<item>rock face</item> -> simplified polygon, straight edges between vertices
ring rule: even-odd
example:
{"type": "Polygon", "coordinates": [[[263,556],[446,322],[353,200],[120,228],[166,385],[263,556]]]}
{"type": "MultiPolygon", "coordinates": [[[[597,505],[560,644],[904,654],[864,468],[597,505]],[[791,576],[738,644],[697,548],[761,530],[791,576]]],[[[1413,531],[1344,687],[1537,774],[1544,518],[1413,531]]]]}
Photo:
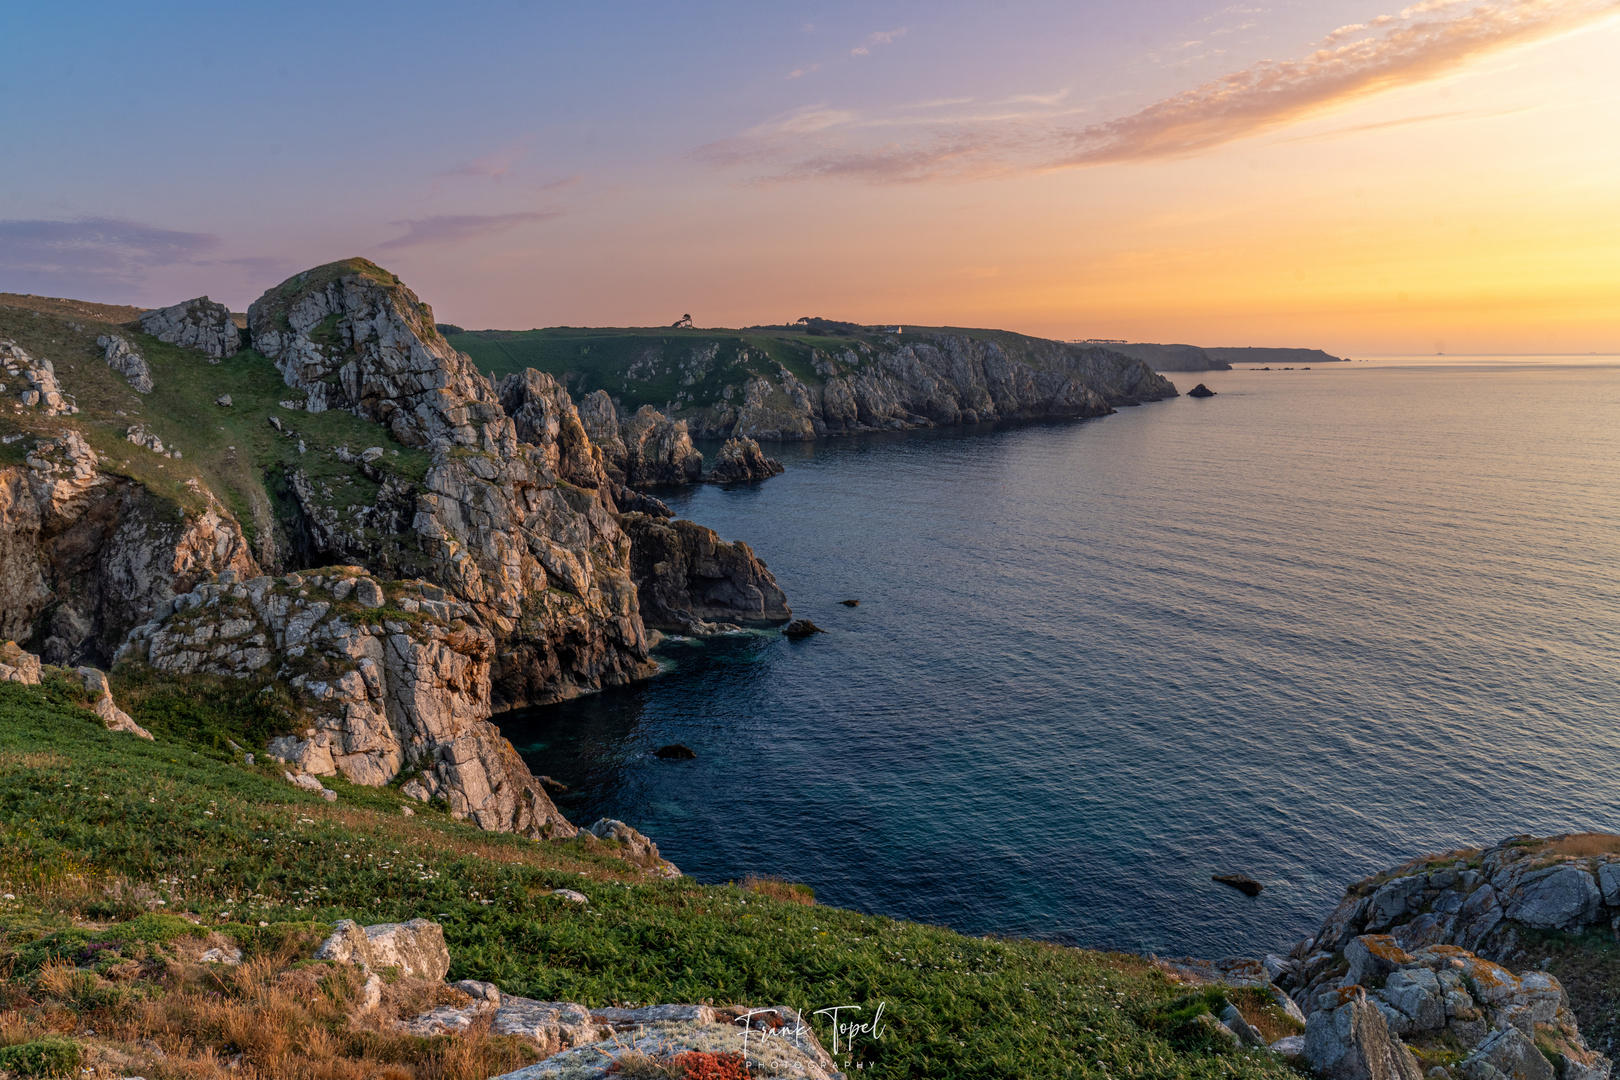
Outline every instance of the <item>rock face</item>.
{"type": "Polygon", "coordinates": [[[1105,347],[1129,357],[1143,361],[1157,371],[1189,372],[1215,370],[1230,370],[1231,365],[1225,361],[1213,358],[1202,347],[1181,344],[1118,343],[1108,342],[1105,347]]]}
{"type": "MultiPolygon", "coordinates": [[[[389,273],[359,259],[308,271],[267,292],[248,312],[255,346],[275,361],[289,384],[307,391],[306,409],[342,408],[387,425],[401,442],[430,449],[433,464],[416,496],[411,527],[436,581],[471,607],[496,640],[492,698],[497,709],[555,701],[653,673],[629,571],[629,542],[613,519],[611,494],[602,489],[589,441],[569,398],[545,376],[526,374],[503,382],[503,390],[521,418],[522,435],[491,382],[435,331],[431,311],[389,273]]],[[[340,537],[331,537],[323,556],[363,558],[340,537]]]]}
{"type": "Polygon", "coordinates": [[[99,472],[97,456],[77,431],[65,430],[56,438],[41,440],[28,455],[26,465],[0,468],[0,638],[35,641],[45,661],[58,664],[107,663],[132,626],[145,622],[199,582],[227,568],[248,574],[257,570],[238,527],[211,498],[198,510],[181,517],[138,484],[99,472]]]}
{"type": "Polygon", "coordinates": [[[27,685],[40,685],[42,678],[42,663],[39,657],[22,649],[13,641],[0,642],[0,681],[16,682],[27,685]]]}
{"type": "Polygon", "coordinates": [[[0,341],[0,363],[9,379],[4,385],[22,407],[48,417],[75,414],[79,411],[77,406],[63,394],[51,361],[47,359],[36,360],[13,341],[0,341]]]}
{"type": "Polygon", "coordinates": [[[1308,1020],[1304,1046],[1306,1058],[1317,1073],[1328,1080],[1421,1080],[1422,1073],[1410,1049],[1391,1036],[1382,1014],[1366,997],[1358,986],[1345,993],[1333,995],[1333,1003],[1313,1012],[1308,1020]]]}
{"type": "Polygon", "coordinates": [[[1611,1063],[1585,1045],[1560,981],[1543,971],[1512,972],[1453,945],[1432,945],[1408,954],[1390,935],[1363,935],[1352,940],[1343,951],[1349,969],[1332,988],[1315,990],[1306,1030],[1306,1057],[1320,1074],[1340,1080],[1392,1077],[1419,1080],[1420,1073],[1406,1043],[1443,1052],[1464,1052],[1458,1071],[1472,1080],[1494,1080],[1499,1076],[1554,1080],[1554,1058],[1558,1078],[1608,1078],[1611,1063]]]}
{"type": "Polygon", "coordinates": [[[395,968],[401,976],[441,982],[449,971],[450,957],[441,926],[426,919],[417,918],[405,923],[386,923],[362,927],[353,920],[343,919],[336,924],[335,932],[326,939],[315,954],[315,958],[350,964],[372,971],[395,968]]]}
{"type": "Polygon", "coordinates": [[[1416,860],[1350,886],[1343,900],[1315,935],[1297,944],[1291,954],[1298,987],[1313,987],[1329,974],[1334,954],[1363,933],[1386,933],[1403,949],[1416,950],[1431,945],[1454,945],[1504,963],[1521,951],[1521,930],[1609,930],[1620,918],[1620,837],[1597,834],[1572,834],[1541,839],[1519,835],[1487,849],[1469,849],[1416,860]]]}
{"type": "Polygon", "coordinates": [[[214,364],[233,355],[241,348],[241,335],[226,307],[203,296],[167,308],[148,311],[140,316],[139,323],[143,331],[165,342],[200,351],[214,364]]]}
{"type": "Polygon", "coordinates": [[[641,618],[646,626],[661,630],[696,634],[713,633],[713,624],[773,625],[787,621],[792,615],[784,594],[767,568],[744,542],[723,542],[714,531],[685,520],[666,521],[643,514],[627,513],[621,517],[621,527],[629,538],[633,573],[637,585],[641,618]]]}
{"type": "Polygon", "coordinates": [[[96,339],[97,346],[104,349],[104,358],[109,367],[125,376],[133,390],[142,394],[149,394],[155,389],[148,363],[124,338],[114,335],[102,335],[96,339]]]}
{"type": "Polygon", "coordinates": [[[1070,419],[1106,415],[1115,407],[1175,396],[1175,387],[1144,363],[1105,349],[1029,339],[1016,360],[998,342],[957,334],[937,334],[923,342],[897,343],[888,349],[816,354],[815,365],[824,382],[812,387],[783,367],[773,377],[759,374],[686,419],[694,437],[799,441],[840,433],[1005,420],[1070,419]]]}
{"type": "Polygon", "coordinates": [[[175,599],[173,614],[135,629],[119,656],[169,673],[272,678],[290,689],[309,725],[301,735],[273,740],[270,753],[316,776],[340,773],[354,783],[380,787],[407,770],[419,773],[401,791],[422,801],[444,797],[454,817],[470,819],[483,828],[535,837],[570,837],[577,831],[562,817],[514,749],[490,721],[493,636],[475,621],[473,608],[427,581],[380,582],[358,567],[348,566],[301,574],[240,580],[228,573],[175,599]]]}
{"type": "Polygon", "coordinates": [[[727,440],[717,456],[713,468],[702,477],[704,481],[714,483],[748,482],[765,480],[784,471],[784,466],[773,459],[766,457],[754,439],[734,439],[727,440]]]}
{"type": "Polygon", "coordinates": [[[617,483],[634,488],[652,485],[675,485],[696,482],[702,474],[703,457],[693,446],[685,420],[672,420],[648,404],[632,415],[620,418],[614,403],[604,391],[598,390],[582,399],[579,412],[581,422],[595,444],[601,449],[607,472],[617,483]]]}

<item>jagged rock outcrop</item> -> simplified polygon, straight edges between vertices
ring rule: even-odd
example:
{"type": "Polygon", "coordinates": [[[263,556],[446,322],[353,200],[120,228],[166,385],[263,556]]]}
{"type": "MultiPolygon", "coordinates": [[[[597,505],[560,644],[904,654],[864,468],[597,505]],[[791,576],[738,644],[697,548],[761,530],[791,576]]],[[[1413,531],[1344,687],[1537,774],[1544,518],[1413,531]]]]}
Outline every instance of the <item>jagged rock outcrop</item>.
{"type": "Polygon", "coordinates": [[[792,616],[784,594],[767,568],[744,542],[723,542],[714,531],[686,520],[663,520],[642,514],[625,513],[620,524],[630,540],[632,571],[636,581],[642,621],[650,628],[693,634],[714,633],[716,624],[773,625],[785,622],[792,616]]]}
{"type": "Polygon", "coordinates": [[[36,360],[13,341],[0,341],[0,362],[7,376],[16,381],[0,383],[1,391],[11,393],[19,403],[16,407],[35,411],[44,416],[72,415],[79,411],[77,405],[63,393],[50,360],[43,358],[36,360]]]}
{"type": "Polygon", "coordinates": [[[490,721],[493,636],[477,622],[472,608],[428,581],[380,582],[359,567],[343,566],[308,573],[240,580],[230,572],[175,599],[173,614],[135,629],[119,656],[170,673],[269,678],[291,689],[307,728],[270,744],[269,752],[315,776],[340,773],[354,783],[380,787],[408,770],[418,772],[402,793],[423,800],[445,798],[454,817],[471,819],[482,828],[539,837],[569,837],[577,831],[564,819],[508,741],[490,721]]]}
{"type": "Polygon", "coordinates": [[[101,335],[96,340],[96,345],[104,349],[104,359],[108,366],[123,375],[136,393],[149,394],[155,388],[149,366],[146,361],[126,339],[116,335],[101,335]]]}
{"type": "Polygon", "coordinates": [[[241,334],[226,307],[203,296],[165,308],[147,311],[140,316],[139,323],[143,331],[165,342],[200,351],[214,364],[232,356],[241,348],[241,334]]]}
{"type": "Polygon", "coordinates": [[[713,468],[701,477],[705,482],[718,483],[761,481],[785,471],[781,463],[764,455],[756,440],[748,438],[738,439],[734,438],[726,442],[716,457],[713,468]]]}
{"type": "Polygon", "coordinates": [[[106,663],[132,626],[145,622],[198,582],[227,569],[253,574],[257,569],[236,523],[210,498],[202,509],[180,516],[139,484],[100,471],[98,457],[79,432],[66,430],[56,437],[37,442],[24,465],[0,468],[0,637],[32,642],[47,662],[58,664],[106,663]]]}
{"type": "Polygon", "coordinates": [[[621,420],[618,426],[620,441],[624,448],[624,458],[607,460],[610,470],[617,470],[619,482],[634,488],[652,485],[676,485],[696,482],[702,474],[703,457],[693,446],[685,421],[671,419],[649,406],[642,406],[636,413],[621,420]]]}
{"type": "Polygon", "coordinates": [[[1361,934],[1388,934],[1402,949],[1415,950],[1432,945],[1455,945],[1499,962],[1513,962],[1522,950],[1522,930],[1558,930],[1576,933],[1620,925],[1620,835],[1570,834],[1541,839],[1519,835],[1487,849],[1467,849],[1419,859],[1349,886],[1343,900],[1315,934],[1297,944],[1290,955],[1294,985],[1313,988],[1332,971],[1335,955],[1361,934]]]}
{"type": "Polygon", "coordinates": [[[116,705],[108,678],[105,672],[93,667],[80,667],[77,672],[83,682],[86,693],[92,698],[92,709],[102,720],[108,730],[132,734],[153,741],[153,736],[116,705]]]}
{"type": "MultiPolygon", "coordinates": [[[[610,513],[611,494],[584,485],[593,459],[571,403],[544,375],[504,382],[534,444],[522,438],[493,385],[435,331],[431,311],[392,275],[360,259],[302,273],[265,294],[248,312],[256,348],[276,361],[288,384],[306,390],[309,410],[343,407],[387,425],[401,442],[430,449],[433,464],[416,494],[411,527],[433,579],[476,610],[477,618],[496,638],[492,696],[497,709],[553,701],[653,673],[629,571],[629,543],[610,513]]],[[[352,549],[335,537],[325,553],[339,558],[352,549]]]]}
{"type": "Polygon", "coordinates": [[[442,441],[448,445],[482,449],[481,426],[502,416],[493,386],[465,356],[449,346],[435,328],[431,309],[390,273],[364,260],[353,259],[304,272],[270,290],[248,308],[248,321],[255,349],[276,363],[288,385],[307,392],[304,407],[313,413],[340,407],[388,426],[403,444],[426,447],[442,441]]]}
{"type": "Polygon", "coordinates": [[[847,347],[836,355],[816,354],[816,369],[823,383],[809,386],[783,366],[773,377],[758,373],[738,388],[728,387],[720,400],[691,413],[687,422],[695,437],[795,441],[841,433],[1004,420],[1032,420],[1102,416],[1119,406],[1176,396],[1175,387],[1144,363],[1103,348],[1027,339],[1017,360],[998,342],[957,334],[938,334],[927,340],[874,350],[863,345],[861,354],[847,347]]]}
{"type": "Polygon", "coordinates": [[[515,425],[517,438],[536,447],[545,466],[560,478],[581,487],[607,492],[609,488],[602,450],[596,445],[581,422],[581,416],[568,393],[549,375],[528,367],[522,372],[508,375],[496,387],[502,406],[515,425]]]}
{"type": "Polygon", "coordinates": [[[1409,954],[1388,935],[1364,935],[1353,939],[1343,951],[1349,970],[1332,985],[1311,994],[1305,1045],[1307,1059],[1320,1074],[1338,1080],[1380,1080],[1384,1077],[1418,1080],[1421,1074],[1407,1044],[1441,1053],[1462,1051],[1458,1070],[1471,1080],[1494,1080],[1499,1076],[1553,1078],[1555,1074],[1565,1080],[1608,1080],[1610,1062],[1585,1044],[1560,981],[1544,971],[1512,972],[1453,945],[1432,945],[1409,954]]]}
{"type": "Polygon", "coordinates": [[[661,856],[656,844],[652,840],[622,821],[604,817],[583,830],[599,839],[613,841],[619,844],[621,856],[638,865],[666,877],[680,877],[680,870],[661,856]]]}

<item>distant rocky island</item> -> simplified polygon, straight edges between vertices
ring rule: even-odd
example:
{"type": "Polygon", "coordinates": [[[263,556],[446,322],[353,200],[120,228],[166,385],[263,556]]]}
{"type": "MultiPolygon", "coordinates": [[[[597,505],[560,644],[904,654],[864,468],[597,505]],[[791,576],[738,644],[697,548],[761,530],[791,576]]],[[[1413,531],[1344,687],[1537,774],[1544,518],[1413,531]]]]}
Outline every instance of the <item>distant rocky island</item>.
{"type": "Polygon", "coordinates": [[[1192,372],[1212,370],[1230,370],[1234,363],[1273,364],[1314,364],[1344,362],[1350,358],[1336,357],[1319,349],[1299,348],[1233,347],[1204,347],[1182,344],[1151,344],[1101,340],[1084,343],[1097,345],[1146,362],[1159,371],[1192,372]]]}

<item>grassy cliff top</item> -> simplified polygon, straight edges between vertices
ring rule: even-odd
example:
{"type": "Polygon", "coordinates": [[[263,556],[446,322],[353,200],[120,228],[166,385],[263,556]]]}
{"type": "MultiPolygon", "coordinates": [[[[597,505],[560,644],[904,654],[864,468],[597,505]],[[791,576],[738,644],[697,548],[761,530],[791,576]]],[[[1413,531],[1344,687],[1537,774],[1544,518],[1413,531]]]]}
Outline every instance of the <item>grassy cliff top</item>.
{"type": "MultiPolygon", "coordinates": [[[[0,1037],[0,1047],[42,1046],[87,1062],[121,1060],[151,1076],[473,1076],[449,1068],[449,1043],[361,1029],[354,1013],[330,1006],[352,1001],[358,987],[306,959],[332,922],[348,916],[366,923],[424,916],[443,924],[452,957],[451,977],[490,980],[509,993],[594,1005],[710,1001],[722,1004],[788,1004],[807,1011],[836,1005],[885,1003],[883,1038],[861,1040],[840,1066],[891,1077],[1252,1077],[1292,1075],[1271,1055],[1220,1050],[1184,1022],[1191,997],[1144,959],[1013,940],[966,937],[944,929],[790,901],[787,890],[649,880],[601,841],[537,842],[479,831],[420,804],[407,818],[399,792],[326,781],[339,797],[330,805],[282,780],[279,768],[249,764],[228,740],[250,745],[253,731],[276,724],[274,697],[245,682],[114,682],[121,704],[158,737],[154,743],[107,732],[83,706],[77,683],[59,676],[40,688],[0,683],[0,895],[0,1037]],[[174,953],[186,939],[234,941],[246,954],[240,975],[174,953]],[[305,1010],[293,1018],[275,988],[308,981],[305,1010]],[[345,1065],[308,1073],[298,1055],[318,1052],[345,1065]],[[552,895],[562,887],[586,893],[587,906],[552,895]],[[169,1056],[165,1064],[139,1055],[153,1044],[169,1056]],[[302,1032],[270,1036],[296,1020],[302,1032]]],[[[831,1045],[826,1017],[814,1017],[817,1034],[831,1045]]]]}

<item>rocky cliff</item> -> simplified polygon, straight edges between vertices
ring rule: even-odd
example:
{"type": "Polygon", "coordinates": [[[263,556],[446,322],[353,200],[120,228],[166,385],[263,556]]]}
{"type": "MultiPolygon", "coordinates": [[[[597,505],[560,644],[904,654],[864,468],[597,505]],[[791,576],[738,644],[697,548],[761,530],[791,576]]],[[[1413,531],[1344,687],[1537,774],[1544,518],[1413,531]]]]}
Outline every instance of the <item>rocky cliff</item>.
{"type": "Polygon", "coordinates": [[[640,614],[645,625],[654,629],[691,634],[710,634],[728,624],[735,626],[768,626],[786,622],[792,615],[784,594],[768,570],[744,542],[724,542],[711,530],[686,520],[665,521],[645,514],[629,513],[622,517],[622,526],[631,539],[633,570],[639,585],[640,614]]]}
{"type": "MultiPolygon", "coordinates": [[[[1117,407],[1175,396],[1175,387],[1142,362],[1106,348],[1043,340],[1005,332],[945,328],[903,331],[827,323],[827,327],[756,327],[740,331],[585,331],[566,328],[521,332],[459,332],[453,338],[491,372],[511,370],[514,360],[553,374],[588,396],[585,421],[613,465],[612,434],[648,407],[683,429],[653,443],[657,474],[668,478],[686,457],[680,438],[797,441],[865,431],[986,422],[1084,418],[1103,415],[1117,407]],[[608,414],[607,404],[617,409],[617,425],[608,414]]],[[[629,468],[648,457],[627,444],[624,452],[629,468]]]]}

